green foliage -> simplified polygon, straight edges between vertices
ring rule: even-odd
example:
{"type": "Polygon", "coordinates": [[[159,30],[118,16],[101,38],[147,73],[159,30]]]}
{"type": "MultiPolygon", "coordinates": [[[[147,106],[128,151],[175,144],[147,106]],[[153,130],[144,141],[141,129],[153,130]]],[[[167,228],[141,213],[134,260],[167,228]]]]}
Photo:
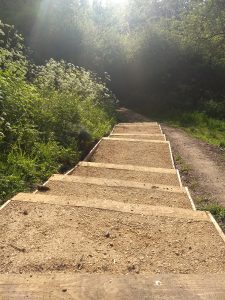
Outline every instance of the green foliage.
{"type": "Polygon", "coordinates": [[[220,120],[209,117],[207,114],[200,112],[194,112],[184,113],[180,111],[180,112],[173,113],[169,115],[161,117],[161,120],[165,121],[169,124],[173,126],[181,127],[193,136],[198,138],[204,141],[224,148],[225,142],[225,120],[220,120]]]}
{"type": "Polygon", "coordinates": [[[210,211],[215,218],[220,222],[224,222],[225,220],[225,208],[218,204],[209,204],[204,207],[204,210],[209,211],[210,211]]]}
{"type": "Polygon", "coordinates": [[[4,201],[17,192],[31,188],[36,184],[45,180],[53,173],[66,170],[79,160],[81,152],[86,150],[93,141],[98,139],[110,131],[115,121],[114,116],[114,108],[116,100],[103,81],[94,74],[82,68],[76,67],[63,61],[58,62],[52,59],[42,66],[31,65],[29,61],[24,54],[24,49],[21,43],[22,39],[18,35],[18,40],[14,39],[14,45],[10,41],[14,29],[0,23],[1,34],[8,43],[2,42],[4,46],[0,48],[0,63],[2,67],[0,71],[0,187],[0,202],[4,201]]]}
{"type": "Polygon", "coordinates": [[[170,114],[170,120],[178,126],[182,126],[193,135],[222,147],[225,145],[224,128],[225,96],[225,29],[224,25],[225,11],[225,2],[221,0],[129,0],[126,7],[114,5],[111,1],[47,0],[8,0],[0,2],[0,19],[16,27],[0,24],[1,47],[0,52],[0,63],[2,67],[0,73],[0,149],[5,159],[12,149],[22,149],[22,153],[28,153],[30,164],[34,159],[29,150],[37,143],[56,142],[62,149],[81,151],[90,143],[108,132],[114,121],[113,115],[115,99],[108,87],[119,97],[122,104],[136,109],[147,114],[170,114]],[[24,34],[25,44],[33,50],[29,51],[23,45],[23,38],[18,34],[17,29],[24,34]],[[31,65],[28,55],[40,67],[31,65]],[[179,113],[178,118],[173,117],[179,113]],[[104,82],[99,77],[104,78],[104,82]]]}
{"type": "Polygon", "coordinates": [[[210,117],[223,120],[225,115],[225,100],[223,99],[220,100],[222,101],[209,100],[204,106],[205,113],[210,117]]]}
{"type": "MultiPolygon", "coordinates": [[[[184,111],[205,110],[207,104],[212,99],[220,106],[224,105],[225,87],[224,83],[225,73],[225,30],[224,26],[225,10],[224,0],[129,0],[126,7],[113,5],[111,1],[45,0],[9,0],[0,2],[0,18],[14,25],[25,34],[25,43],[34,50],[32,56],[36,62],[43,64],[44,61],[53,58],[57,61],[61,59],[89,68],[102,76],[106,70],[113,80],[107,84],[119,97],[123,104],[147,111],[162,111],[171,109],[179,109],[184,111]]],[[[223,108],[208,105],[208,110],[215,110],[211,117],[218,118],[218,110],[223,108]]]]}

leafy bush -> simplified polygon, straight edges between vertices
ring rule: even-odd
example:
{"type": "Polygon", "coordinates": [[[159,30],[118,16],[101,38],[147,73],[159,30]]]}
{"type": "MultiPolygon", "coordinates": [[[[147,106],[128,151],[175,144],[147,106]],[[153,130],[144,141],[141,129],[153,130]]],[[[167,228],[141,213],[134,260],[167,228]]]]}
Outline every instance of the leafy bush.
{"type": "Polygon", "coordinates": [[[225,100],[221,101],[209,100],[205,105],[205,113],[210,117],[223,120],[225,115],[225,100]]]}
{"type": "Polygon", "coordinates": [[[0,34],[1,38],[0,59],[1,68],[0,73],[0,186],[0,202],[4,201],[16,193],[33,187],[37,183],[44,181],[54,172],[66,170],[78,161],[82,152],[92,143],[110,131],[115,122],[114,115],[114,107],[116,100],[112,93],[108,90],[104,82],[94,74],[82,68],[76,67],[63,61],[58,62],[51,59],[43,66],[33,66],[25,56],[21,38],[12,27],[0,23],[0,34]]]}

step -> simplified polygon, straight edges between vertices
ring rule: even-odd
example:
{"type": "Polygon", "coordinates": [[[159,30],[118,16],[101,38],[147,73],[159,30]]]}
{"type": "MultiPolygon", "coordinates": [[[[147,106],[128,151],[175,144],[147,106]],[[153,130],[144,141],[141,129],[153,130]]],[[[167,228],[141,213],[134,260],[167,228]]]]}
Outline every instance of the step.
{"type": "Polygon", "coordinates": [[[92,162],[104,163],[121,164],[126,164],[140,166],[160,168],[174,168],[174,163],[173,163],[170,145],[168,142],[157,142],[153,143],[149,141],[148,142],[144,141],[145,142],[134,141],[116,140],[108,138],[109,139],[103,139],[98,145],[93,152],[91,157],[89,155],[88,160],[92,162]]]}
{"type": "Polygon", "coordinates": [[[112,179],[101,178],[91,177],[75,176],[70,176],[58,174],[54,174],[49,180],[50,181],[59,181],[63,180],[69,182],[76,183],[74,182],[81,183],[85,183],[95,185],[113,187],[123,187],[141,189],[146,189],[150,191],[156,191],[154,190],[170,193],[186,194],[186,188],[178,186],[164,185],[160,184],[156,184],[137,182],[124,180],[112,179]]]}
{"type": "Polygon", "coordinates": [[[76,197],[76,202],[73,195],[53,195],[46,193],[20,193],[12,198],[12,202],[13,201],[49,204],[55,205],[59,205],[77,207],[83,207],[100,209],[105,210],[116,211],[125,213],[136,214],[151,216],[158,216],[176,218],[189,219],[187,220],[209,221],[209,217],[205,211],[195,211],[188,209],[174,207],[146,205],[126,203],[111,200],[95,198],[93,197],[88,200],[83,197],[76,197]]]}
{"type": "Polygon", "coordinates": [[[11,201],[0,213],[0,240],[2,241],[0,267],[0,274],[12,273],[33,274],[65,272],[78,273],[124,274],[133,273],[170,273],[191,274],[218,273],[225,272],[225,244],[210,219],[206,219],[207,213],[202,213],[190,211],[190,216],[182,218],[173,215],[169,217],[155,214],[148,215],[131,213],[86,207],[79,207],[17,201],[11,201]],[[194,212],[197,218],[190,217],[194,212]]]}
{"type": "Polygon", "coordinates": [[[130,123],[119,123],[115,126],[158,126],[160,125],[156,122],[134,122],[130,123]]]}
{"type": "Polygon", "coordinates": [[[152,143],[159,144],[163,144],[168,145],[169,143],[168,141],[164,140],[153,140],[138,138],[140,139],[134,139],[126,137],[120,137],[120,138],[109,136],[110,137],[105,137],[101,139],[107,141],[107,140],[114,141],[119,141],[123,140],[121,141],[134,142],[147,143],[151,144],[152,143]]]}
{"type": "Polygon", "coordinates": [[[110,179],[116,179],[123,180],[140,182],[156,184],[170,185],[177,186],[181,186],[179,174],[175,169],[169,169],[151,168],[134,166],[124,165],[110,164],[87,162],[80,162],[76,168],[75,168],[71,174],[72,175],[87,177],[94,177],[110,179]]]}
{"type": "Polygon", "coordinates": [[[131,181],[117,180],[111,180],[103,178],[98,178],[75,176],[54,175],[50,179],[47,184],[49,191],[45,192],[47,194],[58,195],[62,196],[67,195],[74,196],[74,202],[78,196],[79,197],[90,199],[94,198],[111,200],[120,202],[137,204],[156,205],[174,207],[187,208],[192,209],[193,207],[188,194],[185,188],[170,186],[156,185],[131,181]]]}
{"type": "Polygon", "coordinates": [[[158,125],[136,125],[132,126],[128,125],[116,125],[114,128],[113,133],[129,133],[136,134],[140,133],[153,134],[162,134],[162,131],[160,126],[158,125]]]}
{"type": "Polygon", "coordinates": [[[137,135],[133,134],[115,134],[113,133],[108,137],[113,138],[128,139],[132,139],[149,140],[157,140],[166,141],[166,138],[164,134],[143,134],[141,133],[137,135]]]}
{"type": "Polygon", "coordinates": [[[127,275],[85,274],[59,274],[51,275],[47,274],[35,275],[31,277],[28,275],[0,275],[0,292],[3,300],[22,299],[68,299],[91,300],[95,299],[102,300],[157,300],[155,299],[166,300],[170,299],[177,300],[193,300],[197,299],[206,300],[224,300],[225,290],[225,273],[221,274],[202,274],[204,275],[163,274],[127,275]]]}

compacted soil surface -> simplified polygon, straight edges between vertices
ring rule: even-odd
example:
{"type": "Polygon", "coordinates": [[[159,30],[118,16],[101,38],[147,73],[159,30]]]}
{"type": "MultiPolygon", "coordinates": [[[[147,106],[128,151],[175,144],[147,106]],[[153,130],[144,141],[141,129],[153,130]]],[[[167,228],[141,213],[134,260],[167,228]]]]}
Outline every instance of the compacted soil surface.
{"type": "Polygon", "coordinates": [[[100,178],[117,179],[140,182],[144,182],[148,183],[157,184],[167,185],[180,186],[180,184],[178,178],[177,173],[174,172],[174,174],[169,173],[155,172],[145,172],[129,170],[123,170],[104,167],[105,168],[93,167],[87,167],[77,166],[71,175],[74,175],[100,178]]]}
{"type": "Polygon", "coordinates": [[[74,197],[74,202],[76,202],[76,198],[88,199],[92,199],[94,198],[110,200],[128,203],[141,204],[157,205],[162,206],[174,207],[187,208],[192,209],[190,201],[186,192],[172,192],[157,190],[157,187],[150,189],[152,190],[128,187],[115,186],[99,185],[84,183],[65,181],[67,180],[58,181],[50,180],[47,186],[50,190],[44,193],[47,195],[55,195],[64,196],[66,195],[74,197]]]}
{"type": "Polygon", "coordinates": [[[180,156],[182,160],[181,166],[178,158],[178,166],[182,171],[184,163],[187,172],[181,172],[183,181],[187,183],[189,186],[194,199],[206,201],[217,202],[224,206],[225,206],[225,152],[224,150],[192,137],[181,129],[172,128],[167,126],[163,126],[163,131],[166,133],[167,137],[171,142],[173,153],[175,157],[180,156]]]}
{"type": "Polygon", "coordinates": [[[155,126],[143,125],[139,126],[135,126],[135,131],[133,127],[134,126],[126,125],[119,125],[121,126],[116,126],[112,133],[114,133],[118,134],[119,133],[126,133],[126,134],[130,133],[134,134],[135,133],[143,133],[143,131],[147,134],[158,134],[162,133],[160,129],[157,125],[155,126]]]}
{"type": "Polygon", "coordinates": [[[12,201],[1,213],[0,220],[2,246],[0,254],[0,273],[37,273],[65,271],[74,273],[108,273],[113,274],[144,273],[205,273],[214,272],[219,273],[225,271],[225,250],[224,243],[211,222],[184,218],[152,216],[147,216],[111,211],[107,211],[90,208],[17,202],[12,201]]]}
{"type": "Polygon", "coordinates": [[[169,145],[170,144],[166,143],[136,142],[137,141],[131,142],[127,141],[113,140],[108,139],[102,141],[94,154],[90,159],[90,161],[95,162],[111,163],[120,164],[126,164],[143,166],[165,168],[173,168],[172,159],[171,161],[169,145]]]}
{"type": "Polygon", "coordinates": [[[126,138],[130,139],[147,140],[159,140],[163,141],[165,140],[165,136],[161,134],[160,135],[158,134],[143,134],[145,135],[141,134],[137,135],[129,134],[111,134],[110,137],[114,138],[118,138],[122,139],[126,138]]]}

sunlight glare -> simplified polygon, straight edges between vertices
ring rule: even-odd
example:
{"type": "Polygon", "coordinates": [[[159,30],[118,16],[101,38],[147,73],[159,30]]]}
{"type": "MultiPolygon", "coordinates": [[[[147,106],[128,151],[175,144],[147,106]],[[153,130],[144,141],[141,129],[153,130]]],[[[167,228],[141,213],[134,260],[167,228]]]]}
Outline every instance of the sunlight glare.
{"type": "MultiPolygon", "coordinates": [[[[102,2],[101,0],[102,4],[108,6],[106,5],[121,6],[125,6],[128,2],[128,0],[102,0],[102,2]]],[[[94,0],[89,1],[91,2],[94,0]]]]}

